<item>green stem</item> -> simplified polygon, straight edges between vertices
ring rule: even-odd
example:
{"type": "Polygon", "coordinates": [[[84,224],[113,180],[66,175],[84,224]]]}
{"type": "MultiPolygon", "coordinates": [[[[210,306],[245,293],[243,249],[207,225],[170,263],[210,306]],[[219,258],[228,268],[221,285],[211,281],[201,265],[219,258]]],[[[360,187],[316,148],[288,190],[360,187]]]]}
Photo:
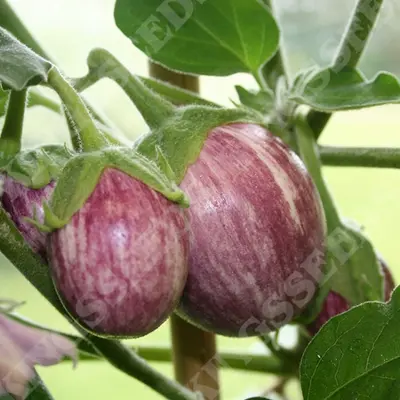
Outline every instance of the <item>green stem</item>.
{"type": "Polygon", "coordinates": [[[399,169],[400,167],[400,148],[376,148],[340,147],[320,146],[319,151],[322,163],[329,166],[356,167],[388,168],[399,169]]]}
{"type": "Polygon", "coordinates": [[[108,361],[118,369],[139,380],[168,399],[175,400],[194,400],[202,398],[199,395],[185,388],[173,380],[167,378],[154,369],[133,351],[119,342],[92,336],[91,342],[108,361]]]}
{"type": "MultiPolygon", "coordinates": [[[[336,72],[338,72],[346,67],[356,67],[362,55],[378,17],[383,1],[384,0],[358,0],[358,1],[339,47],[331,68],[336,72]]],[[[308,117],[310,126],[316,134],[317,139],[329,121],[331,114],[312,110],[308,117]]]]}
{"type": "MultiPolygon", "coordinates": [[[[287,75],[282,55],[281,47],[272,58],[263,66],[262,71],[264,79],[271,90],[275,92],[276,91],[277,83],[280,77],[283,76],[287,79],[287,75]]],[[[272,14],[274,15],[273,7],[271,0],[264,0],[264,2],[270,9],[272,14]]]]}
{"type": "Polygon", "coordinates": [[[48,97],[43,95],[35,90],[31,90],[29,93],[28,98],[28,105],[29,107],[36,106],[42,106],[57,113],[61,113],[61,105],[56,102],[48,97]]]}
{"type": "MultiPolygon", "coordinates": [[[[288,364],[286,364],[281,360],[276,357],[256,354],[246,353],[220,352],[218,355],[219,365],[224,368],[231,369],[273,374],[288,376],[294,374],[294,369],[288,364]]],[[[159,362],[173,362],[173,356],[170,348],[166,347],[139,346],[132,349],[134,351],[141,357],[142,357],[148,361],[159,362]]],[[[101,359],[97,356],[83,353],[79,356],[81,361],[95,361],[101,359]]]]}
{"type": "Polygon", "coordinates": [[[355,8],[349,24],[343,37],[336,56],[334,60],[333,69],[342,69],[345,67],[356,67],[362,55],[378,17],[379,12],[383,3],[383,0],[359,0],[355,8]]]}
{"type": "MultiPolygon", "coordinates": [[[[82,149],[85,151],[91,151],[100,149],[109,145],[107,140],[97,128],[89,112],[82,99],[70,84],[66,80],[57,69],[54,67],[49,71],[48,78],[48,82],[59,95],[66,107],[76,125],[77,133],[82,144],[82,149]]],[[[73,136],[71,139],[74,140],[73,136]]]]}
{"type": "Polygon", "coordinates": [[[89,72],[87,76],[76,82],[75,86],[79,92],[83,87],[89,85],[101,78],[106,77],[115,81],[126,93],[136,106],[151,129],[157,128],[164,124],[165,120],[173,115],[175,109],[174,105],[169,102],[151,90],[137,77],[131,74],[128,69],[124,66],[112,55],[107,51],[103,49],[95,49],[90,54],[88,58],[89,72]]]}
{"type": "Polygon", "coordinates": [[[301,156],[318,190],[325,212],[327,222],[328,234],[341,225],[340,217],[322,174],[321,165],[314,133],[309,126],[304,113],[301,113],[301,108],[299,108],[296,115],[295,124],[296,133],[299,150],[301,156]]]}
{"type": "MultiPolygon", "coordinates": [[[[217,358],[221,367],[229,369],[243,370],[257,372],[261,372],[286,376],[291,374],[294,370],[293,366],[285,362],[277,357],[243,352],[220,352],[217,358]]],[[[19,314],[12,312],[7,314],[7,317],[25,325],[66,337],[76,344],[80,354],[79,361],[98,361],[102,360],[102,355],[86,338],[60,332],[27,319],[19,314]]],[[[174,357],[171,348],[164,346],[151,346],[142,345],[132,347],[131,350],[140,357],[148,361],[161,362],[172,362],[174,357]]],[[[67,359],[62,361],[68,361],[67,359]]]]}
{"type": "MultiPolygon", "coordinates": [[[[21,235],[4,210],[0,207],[0,251],[51,304],[65,317],[74,325],[60,301],[53,284],[49,271],[49,267],[42,260],[39,256],[35,254],[25,242],[21,235]]],[[[87,332],[75,324],[75,326],[86,340],[92,344],[102,356],[120,370],[144,383],[165,397],[172,400],[196,400],[196,395],[183,387],[163,376],[154,370],[128,348],[119,342],[112,340],[102,339],[87,332]]],[[[86,350],[90,351],[91,346],[86,346],[86,350]]]]}
{"type": "Polygon", "coordinates": [[[0,152],[8,156],[12,156],[18,153],[21,149],[21,143],[25,110],[26,106],[27,89],[20,91],[11,91],[9,98],[5,121],[1,134],[0,145],[0,152]]]}

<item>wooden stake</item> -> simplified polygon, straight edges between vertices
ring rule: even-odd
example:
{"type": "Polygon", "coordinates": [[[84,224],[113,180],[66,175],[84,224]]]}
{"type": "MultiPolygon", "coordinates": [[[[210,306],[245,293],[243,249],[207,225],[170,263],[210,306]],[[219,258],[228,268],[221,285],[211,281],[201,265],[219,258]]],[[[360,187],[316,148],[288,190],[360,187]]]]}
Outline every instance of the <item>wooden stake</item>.
{"type": "MultiPolygon", "coordinates": [[[[215,335],[199,329],[188,323],[177,316],[173,315],[170,320],[171,326],[172,342],[175,376],[178,381],[192,390],[200,392],[203,394],[205,400],[219,400],[219,395],[218,360],[217,356],[215,335]]],[[[166,69],[158,64],[150,63],[150,75],[156,78],[195,92],[199,92],[199,81],[197,77],[179,74],[166,69]]]]}

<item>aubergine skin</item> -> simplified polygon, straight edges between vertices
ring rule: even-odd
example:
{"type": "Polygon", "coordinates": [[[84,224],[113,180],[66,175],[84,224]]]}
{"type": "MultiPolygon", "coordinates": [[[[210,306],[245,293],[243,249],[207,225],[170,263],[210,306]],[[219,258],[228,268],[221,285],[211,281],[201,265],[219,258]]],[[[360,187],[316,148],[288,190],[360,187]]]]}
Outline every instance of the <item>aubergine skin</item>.
{"type": "Polygon", "coordinates": [[[61,300],[70,314],[81,326],[94,333],[102,336],[125,337],[140,337],[152,331],[164,322],[177,306],[186,281],[188,268],[189,234],[185,212],[182,208],[141,182],[116,169],[107,168],[103,173],[96,187],[82,208],[75,214],[67,225],[49,235],[49,257],[54,283],[61,300]]]}
{"type": "Polygon", "coordinates": [[[39,254],[46,260],[46,240],[47,234],[39,230],[33,225],[25,220],[24,217],[34,218],[34,212],[36,209],[36,218],[38,222],[43,223],[44,217],[43,202],[49,200],[53,192],[56,183],[52,181],[47,185],[40,189],[34,189],[27,187],[8,176],[3,176],[3,193],[1,197],[1,202],[3,207],[8,213],[27,243],[29,244],[33,251],[39,254]]]}
{"type": "Polygon", "coordinates": [[[279,139],[273,136],[264,128],[258,125],[241,123],[222,126],[211,131],[196,162],[189,167],[181,186],[191,199],[189,214],[191,230],[191,247],[189,259],[189,276],[178,311],[179,316],[202,328],[222,335],[239,337],[260,335],[276,329],[289,322],[304,309],[311,300],[322,276],[320,267],[324,264],[326,226],[325,219],[319,196],[307,171],[300,159],[279,139]]]}
{"type": "MultiPolygon", "coordinates": [[[[331,290],[326,298],[321,311],[317,318],[310,324],[307,327],[308,332],[312,335],[315,335],[324,324],[329,320],[335,316],[349,310],[350,307],[346,299],[339,294],[331,290]]],[[[384,289],[385,301],[389,301],[392,293],[395,287],[395,283],[392,275],[386,263],[380,258],[379,259],[384,277],[384,289]]]]}

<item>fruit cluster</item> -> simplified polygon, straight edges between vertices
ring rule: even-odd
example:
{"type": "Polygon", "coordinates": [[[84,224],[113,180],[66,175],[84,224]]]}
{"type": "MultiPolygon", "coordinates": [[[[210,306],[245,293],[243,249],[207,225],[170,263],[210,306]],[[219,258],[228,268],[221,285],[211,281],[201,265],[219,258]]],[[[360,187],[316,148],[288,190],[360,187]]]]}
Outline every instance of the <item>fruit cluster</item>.
{"type": "MultiPolygon", "coordinates": [[[[49,262],[56,289],[69,313],[84,327],[100,335],[127,337],[141,336],[154,330],[174,311],[189,321],[207,330],[230,336],[259,335],[288,323],[308,305],[318,287],[318,280],[311,291],[307,284],[315,273],[308,270],[307,260],[316,251],[323,255],[325,246],[325,220],[318,194],[301,160],[280,140],[259,125],[242,123],[220,126],[210,132],[197,159],[187,170],[181,186],[191,200],[190,207],[186,210],[142,182],[117,169],[107,167],[87,200],[66,225],[47,234],[41,232],[26,221],[25,217],[35,218],[44,223],[43,201],[48,201],[53,193],[55,182],[39,190],[26,187],[12,178],[6,176],[2,203],[32,248],[49,262]]],[[[317,265],[312,265],[313,271],[323,265],[323,256],[317,265]]]]}

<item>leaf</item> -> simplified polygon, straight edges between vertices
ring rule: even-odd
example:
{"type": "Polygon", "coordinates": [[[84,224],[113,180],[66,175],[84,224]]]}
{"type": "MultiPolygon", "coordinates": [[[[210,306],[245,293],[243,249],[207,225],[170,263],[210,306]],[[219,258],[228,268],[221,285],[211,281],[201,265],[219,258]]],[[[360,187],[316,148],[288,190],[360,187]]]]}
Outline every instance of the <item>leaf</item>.
{"type": "Polygon", "coordinates": [[[246,89],[241,86],[237,85],[235,87],[239,97],[240,102],[245,106],[246,106],[260,112],[265,115],[270,113],[274,106],[274,97],[272,92],[262,91],[264,90],[258,91],[251,91],[246,89]]]}
{"type": "Polygon", "coordinates": [[[52,66],[52,64],[36,54],[26,46],[21,43],[5,30],[0,27],[0,81],[5,88],[19,91],[29,86],[38,84],[47,80],[47,75],[52,66]]]}
{"type": "Polygon", "coordinates": [[[257,0],[180,0],[169,1],[161,0],[117,0],[114,15],[117,26],[134,44],[153,60],[173,69],[188,73],[223,76],[239,72],[249,72],[256,73],[265,62],[275,54],[279,44],[279,29],[268,8],[257,0]]]}
{"type": "Polygon", "coordinates": [[[29,381],[28,390],[27,388],[28,395],[26,396],[26,400],[54,400],[54,397],[53,397],[44,383],[41,379],[37,373],[35,377],[30,383],[29,381]]]}
{"type": "Polygon", "coordinates": [[[302,359],[300,369],[301,384],[305,400],[321,400],[362,399],[377,400],[388,399],[396,400],[400,398],[400,348],[397,339],[400,328],[400,287],[393,292],[390,303],[371,302],[365,303],[333,318],[323,326],[307,347],[302,359]]]}
{"type": "Polygon", "coordinates": [[[360,232],[347,226],[343,225],[328,236],[328,246],[329,256],[333,274],[329,283],[330,288],[342,296],[352,305],[356,305],[366,301],[384,299],[384,285],[382,272],[375,252],[373,247],[369,240],[360,232]]]}
{"type": "Polygon", "coordinates": [[[359,70],[351,68],[346,68],[337,73],[331,68],[320,70],[312,69],[298,75],[291,90],[290,98],[300,103],[308,105],[318,110],[330,112],[344,110],[348,110],[400,102],[400,81],[393,75],[386,72],[382,72],[376,75],[374,79],[370,80],[366,79],[359,70]]]}

